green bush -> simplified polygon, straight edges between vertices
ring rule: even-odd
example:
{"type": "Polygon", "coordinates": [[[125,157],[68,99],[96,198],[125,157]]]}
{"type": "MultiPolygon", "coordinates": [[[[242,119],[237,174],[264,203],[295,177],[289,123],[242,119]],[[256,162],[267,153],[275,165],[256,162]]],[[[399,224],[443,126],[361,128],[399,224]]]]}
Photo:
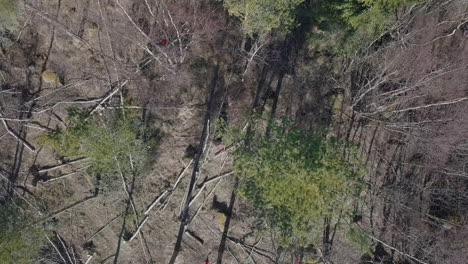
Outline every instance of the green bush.
{"type": "Polygon", "coordinates": [[[125,174],[134,173],[143,168],[146,163],[149,151],[157,144],[157,137],[144,127],[138,115],[137,111],[125,110],[117,110],[105,116],[95,115],[88,118],[87,112],[70,109],[68,111],[67,129],[57,129],[53,132],[47,133],[40,136],[38,140],[40,144],[50,146],[60,155],[70,158],[85,157],[90,159],[92,165],[88,170],[89,173],[101,176],[103,180],[109,180],[122,171],[125,174]]]}
{"type": "Polygon", "coordinates": [[[272,123],[270,136],[257,136],[251,139],[248,147],[239,148],[235,153],[234,166],[235,171],[242,181],[240,192],[241,196],[250,200],[268,225],[278,230],[280,234],[280,242],[284,247],[295,241],[305,244],[318,239],[321,234],[322,221],[325,217],[334,218],[340,214],[347,214],[352,212],[354,199],[360,196],[362,186],[360,179],[365,171],[358,160],[346,161],[341,156],[344,145],[333,139],[326,139],[317,134],[304,132],[298,129],[290,128],[284,124],[272,123]]]}
{"type": "Polygon", "coordinates": [[[45,245],[43,233],[41,229],[31,226],[28,218],[10,204],[0,205],[0,263],[5,264],[31,264],[38,257],[41,250],[45,245]]]}
{"type": "Polygon", "coordinates": [[[17,25],[19,20],[21,11],[18,0],[0,0],[0,31],[4,30],[5,29],[10,29],[17,25]]]}

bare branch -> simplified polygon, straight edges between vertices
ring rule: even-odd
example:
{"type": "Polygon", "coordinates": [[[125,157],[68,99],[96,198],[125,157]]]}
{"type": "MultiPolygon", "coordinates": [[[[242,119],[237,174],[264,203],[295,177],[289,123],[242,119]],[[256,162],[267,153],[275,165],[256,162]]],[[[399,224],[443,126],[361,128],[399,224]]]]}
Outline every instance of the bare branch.
{"type": "Polygon", "coordinates": [[[233,174],[234,173],[233,171],[229,171],[229,172],[224,173],[220,175],[213,177],[207,180],[202,183],[200,189],[196,195],[192,198],[189,204],[190,207],[193,203],[198,197],[202,192],[207,185],[217,180],[228,176],[233,174]]]}
{"type": "Polygon", "coordinates": [[[172,191],[176,189],[180,181],[185,173],[189,168],[192,163],[193,163],[194,159],[193,158],[180,174],[174,185],[172,189],[172,191]]]}
{"type": "Polygon", "coordinates": [[[441,39],[450,37],[454,35],[455,33],[461,29],[461,27],[468,23],[468,20],[466,20],[457,25],[457,27],[449,34],[437,37],[434,39],[424,43],[407,43],[410,45],[414,45],[418,46],[421,45],[423,46],[428,45],[435,42],[436,41],[441,39]]]}
{"type": "MultiPolygon", "coordinates": [[[[144,219],[138,227],[136,231],[133,235],[129,240],[128,242],[131,242],[140,232],[145,223],[148,221],[149,217],[147,216],[146,215],[144,219]]],[[[125,244],[125,241],[124,242],[125,244]]]]}
{"type": "Polygon", "coordinates": [[[151,16],[155,17],[154,13],[153,13],[152,9],[147,0],[145,0],[146,5],[151,15],[151,16]]]}
{"type": "Polygon", "coordinates": [[[182,63],[185,57],[182,45],[182,42],[179,31],[178,29],[174,23],[172,16],[170,13],[169,9],[166,10],[166,11],[170,19],[172,25],[176,31],[177,37],[178,38],[180,54],[180,58],[179,63],[182,63]]]}
{"type": "Polygon", "coordinates": [[[84,241],[86,242],[90,241],[92,239],[97,235],[103,231],[109,226],[113,223],[121,216],[122,216],[122,213],[119,214],[106,224],[100,228],[87,239],[84,241]]]}
{"type": "Polygon", "coordinates": [[[92,255],[90,256],[88,256],[88,258],[86,262],[85,263],[85,264],[89,264],[91,261],[93,257],[92,255]]]}
{"type": "Polygon", "coordinates": [[[65,166],[74,164],[80,162],[86,161],[90,159],[88,158],[86,158],[82,157],[84,158],[79,158],[62,164],[49,167],[44,167],[37,172],[42,173],[54,170],[59,169],[65,166]]]}
{"type": "MultiPolygon", "coordinates": [[[[385,112],[387,113],[399,113],[413,110],[417,110],[427,108],[438,106],[448,105],[453,104],[459,103],[468,99],[468,97],[462,97],[464,98],[460,98],[452,100],[435,103],[419,106],[411,107],[403,109],[385,112]]],[[[376,112],[384,112],[386,111],[381,110],[376,112]]]]}
{"type": "Polygon", "coordinates": [[[7,132],[16,139],[22,144],[29,150],[33,152],[35,151],[35,147],[28,142],[19,135],[13,130],[10,128],[6,121],[2,118],[3,116],[0,112],[0,117],[3,124],[7,132]]]}
{"type": "Polygon", "coordinates": [[[57,247],[45,233],[44,235],[48,241],[53,247],[63,261],[63,263],[67,263],[67,262],[63,256],[60,252],[57,247]]]}
{"type": "Polygon", "coordinates": [[[56,235],[57,237],[61,243],[62,246],[66,253],[68,258],[70,261],[70,263],[75,263],[72,260],[70,255],[65,244],[57,232],[56,235]]]}
{"type": "Polygon", "coordinates": [[[159,196],[155,199],[144,213],[146,215],[148,215],[155,205],[169,192],[167,190],[165,191],[159,196]]]}
{"type": "Polygon", "coordinates": [[[89,165],[82,168],[81,168],[76,171],[63,175],[62,175],[58,177],[51,178],[41,182],[41,181],[38,183],[44,184],[42,183],[47,183],[61,179],[71,176],[75,175],[85,170],[91,166],[93,165],[89,165]]]}
{"type": "Polygon", "coordinates": [[[113,91],[109,92],[109,94],[100,100],[98,104],[95,106],[93,108],[89,113],[89,117],[90,116],[101,107],[102,104],[104,103],[117,93],[124,85],[128,83],[128,80],[126,80],[120,85],[116,87],[113,91]]]}

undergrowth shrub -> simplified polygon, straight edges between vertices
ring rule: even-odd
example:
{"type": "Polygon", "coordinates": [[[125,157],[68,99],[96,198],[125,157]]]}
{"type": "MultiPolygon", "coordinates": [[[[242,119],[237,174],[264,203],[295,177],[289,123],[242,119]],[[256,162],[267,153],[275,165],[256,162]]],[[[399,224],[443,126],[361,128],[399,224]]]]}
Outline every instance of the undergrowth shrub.
{"type": "Polygon", "coordinates": [[[104,182],[109,182],[121,173],[128,175],[139,172],[147,164],[149,152],[155,148],[158,142],[158,134],[147,128],[138,115],[138,111],[128,109],[124,110],[120,109],[105,115],[96,115],[88,116],[87,111],[80,111],[76,109],[68,109],[67,129],[57,128],[55,131],[41,135],[38,139],[40,144],[52,147],[59,156],[70,158],[76,158],[81,157],[90,158],[91,164],[87,172],[93,175],[99,175],[104,182]]]}
{"type": "Polygon", "coordinates": [[[0,263],[5,264],[29,264],[38,259],[41,251],[45,247],[44,233],[40,228],[32,226],[28,217],[16,207],[14,207],[11,203],[0,205],[0,263]]]}

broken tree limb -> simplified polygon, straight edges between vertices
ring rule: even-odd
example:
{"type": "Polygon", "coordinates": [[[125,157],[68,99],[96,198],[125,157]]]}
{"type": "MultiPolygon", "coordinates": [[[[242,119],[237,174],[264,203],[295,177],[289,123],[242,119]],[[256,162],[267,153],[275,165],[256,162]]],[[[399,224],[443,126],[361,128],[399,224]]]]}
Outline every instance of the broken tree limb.
{"type": "Polygon", "coordinates": [[[89,113],[89,117],[90,116],[101,107],[102,104],[104,103],[117,93],[122,87],[128,83],[128,80],[125,80],[123,83],[118,86],[113,91],[109,92],[109,94],[99,101],[99,103],[95,106],[93,108],[89,113]]]}
{"type": "Polygon", "coordinates": [[[203,183],[202,182],[202,186],[213,182],[214,181],[218,179],[223,178],[227,176],[231,175],[235,172],[233,171],[229,171],[227,172],[222,174],[211,178],[207,180],[203,183]]]}
{"type": "Polygon", "coordinates": [[[248,256],[245,260],[244,262],[246,262],[250,259],[255,262],[255,261],[252,256],[253,251],[254,253],[255,248],[260,242],[262,238],[260,238],[252,247],[248,256]]]}
{"type": "Polygon", "coordinates": [[[172,189],[173,190],[177,187],[180,181],[185,173],[193,162],[194,160],[193,158],[180,174],[175,183],[172,189]]]}
{"type": "Polygon", "coordinates": [[[228,171],[230,172],[227,172],[217,176],[211,178],[202,183],[200,188],[198,192],[191,200],[189,205],[190,207],[193,203],[198,197],[200,195],[207,185],[217,180],[228,176],[233,174],[235,172],[231,171],[228,171]]]}
{"type": "Polygon", "coordinates": [[[222,149],[217,152],[216,152],[214,157],[216,158],[223,154],[232,150],[233,148],[234,150],[234,146],[230,146],[228,147],[226,149],[226,147],[222,149]]]}
{"type": "Polygon", "coordinates": [[[49,166],[43,167],[42,169],[38,170],[38,173],[42,173],[58,169],[68,165],[71,165],[80,162],[89,160],[89,158],[82,157],[82,158],[75,159],[59,165],[49,166]]]}
{"type": "Polygon", "coordinates": [[[89,264],[91,261],[93,257],[92,255],[90,256],[88,256],[88,258],[85,263],[85,264],[89,264]]]}
{"type": "MultiPolygon", "coordinates": [[[[210,134],[210,121],[208,118],[207,123],[207,128],[206,137],[204,145],[202,149],[202,153],[207,153],[204,161],[201,165],[200,167],[202,169],[205,164],[206,164],[210,149],[208,146],[208,152],[206,152],[207,147],[208,145],[208,141],[210,134]]],[[[196,198],[192,197],[186,197],[186,198],[191,200],[188,200],[189,204],[188,206],[190,207],[191,206],[193,201],[196,198]]],[[[197,180],[200,176],[200,169],[198,171],[197,180]]],[[[202,190],[196,195],[197,197],[201,192],[202,190]]],[[[185,200],[183,200],[183,203],[185,203],[185,200]]]]}
{"type": "Polygon", "coordinates": [[[185,165],[185,167],[179,175],[171,190],[169,191],[164,191],[163,194],[162,194],[155,199],[144,213],[146,215],[150,212],[157,203],[167,194],[169,194],[169,195],[164,203],[163,208],[164,210],[168,203],[168,201],[173,194],[175,189],[177,188],[186,171],[190,168],[190,166],[193,162],[193,158],[186,167],[185,165]]]}
{"type": "MultiPolygon", "coordinates": [[[[109,93],[109,94],[99,101],[99,103],[93,107],[93,109],[89,112],[89,116],[90,116],[100,108],[101,108],[101,105],[111,98],[113,96],[118,92],[119,92],[121,88],[125,86],[129,81],[130,80],[128,80],[123,81],[123,82],[110,92],[109,93]]],[[[133,74],[137,74],[141,69],[142,68],[137,68],[133,73],[133,74]]],[[[151,62],[151,60],[149,60],[141,67],[145,66],[151,62]]]]}
{"type": "Polygon", "coordinates": [[[183,42],[182,42],[179,31],[174,22],[173,21],[172,15],[170,13],[169,9],[166,9],[166,11],[170,19],[171,23],[174,28],[176,32],[177,38],[179,43],[180,57],[179,63],[183,63],[185,57],[184,53],[184,49],[182,45],[183,42]]]}
{"type": "Polygon", "coordinates": [[[0,117],[0,120],[10,121],[19,122],[31,122],[31,120],[27,119],[22,119],[12,118],[0,117]]]}
{"type": "Polygon", "coordinates": [[[437,106],[448,105],[458,103],[463,101],[468,100],[468,97],[462,97],[464,98],[460,98],[452,100],[435,103],[419,106],[411,107],[403,109],[386,112],[387,113],[399,113],[412,110],[416,110],[420,109],[433,107],[437,106]]]}
{"type": "Polygon", "coordinates": [[[72,260],[72,259],[65,244],[57,232],[56,235],[56,236],[61,243],[62,246],[70,262],[71,263],[75,263],[72,260]]]}
{"type": "Polygon", "coordinates": [[[189,206],[191,206],[198,197],[203,191],[204,190],[206,185],[204,184],[200,189],[196,195],[190,200],[189,206]]]}
{"type": "Polygon", "coordinates": [[[189,222],[190,224],[193,221],[200,211],[208,198],[209,198],[219,184],[220,182],[220,180],[218,180],[218,181],[213,188],[208,194],[205,198],[202,203],[198,208],[192,217],[189,222]]]}
{"type": "Polygon", "coordinates": [[[247,61],[247,63],[245,67],[245,69],[242,75],[242,82],[244,81],[245,75],[249,69],[252,62],[257,57],[257,53],[261,50],[264,45],[268,43],[269,42],[264,42],[259,45],[258,44],[257,42],[256,42],[253,48],[255,50],[252,52],[247,52],[250,56],[247,61]]]}
{"type": "Polygon", "coordinates": [[[122,213],[119,214],[106,224],[100,228],[87,239],[86,240],[85,242],[87,242],[94,238],[97,235],[103,231],[109,226],[113,223],[121,216],[122,216],[122,213]]]}
{"type": "MultiPolygon", "coordinates": [[[[114,157],[115,160],[117,164],[121,177],[123,184],[124,189],[128,197],[128,200],[132,208],[137,224],[139,221],[139,217],[133,198],[132,194],[133,192],[133,183],[132,186],[132,190],[131,188],[129,192],[126,182],[125,178],[121,169],[120,164],[116,157],[114,157]]],[[[138,234],[139,236],[141,241],[142,251],[143,249],[145,259],[148,264],[149,262],[143,242],[144,238],[142,233],[140,231],[142,227],[146,222],[148,218],[146,215],[143,221],[138,228],[135,234],[130,238],[129,242],[131,242],[138,234]]],[[[133,162],[130,154],[130,164],[133,171],[133,162]]],[[[133,174],[133,180],[132,180],[134,183],[134,176],[133,174]]],[[[125,239],[122,243],[126,243],[125,239]]]]}
{"type": "Polygon", "coordinates": [[[169,192],[166,190],[153,201],[148,208],[144,213],[146,215],[150,214],[149,213],[158,202],[169,192]]]}
{"type": "Polygon", "coordinates": [[[65,104],[88,104],[92,103],[97,102],[100,100],[98,99],[93,99],[79,98],[72,101],[63,101],[57,102],[52,105],[37,111],[32,111],[33,114],[41,114],[51,110],[60,105],[65,104]]]}
{"type": "Polygon", "coordinates": [[[147,0],[145,0],[145,3],[150,13],[154,18],[155,16],[152,10],[150,5],[147,0]]]}
{"type": "Polygon", "coordinates": [[[35,151],[35,147],[24,139],[13,130],[11,129],[5,119],[3,119],[3,116],[0,112],[0,118],[7,132],[16,139],[22,144],[29,150],[33,152],[35,151]]]}
{"type": "Polygon", "coordinates": [[[464,25],[468,23],[468,20],[466,20],[457,25],[450,34],[445,35],[437,37],[436,38],[426,42],[422,43],[408,43],[408,44],[416,46],[423,46],[428,45],[435,42],[436,41],[441,39],[450,37],[454,35],[455,35],[456,32],[461,30],[464,25]]]}
{"type": "Polygon", "coordinates": [[[276,261],[268,254],[272,254],[273,255],[274,253],[264,249],[255,247],[244,243],[242,242],[238,239],[231,237],[228,236],[228,241],[230,241],[230,242],[240,246],[243,247],[248,250],[252,250],[253,252],[254,253],[260,256],[268,259],[274,263],[276,261]]]}
{"type": "Polygon", "coordinates": [[[89,196],[79,201],[78,201],[66,206],[63,208],[59,210],[49,214],[44,218],[35,223],[36,224],[42,223],[46,221],[59,215],[68,210],[84,203],[88,201],[96,198],[98,196],[93,195],[91,196],[89,196]]]}
{"type": "Polygon", "coordinates": [[[47,183],[61,179],[71,176],[75,175],[85,170],[91,166],[92,165],[89,165],[79,169],[78,170],[67,174],[52,178],[48,179],[42,182],[40,180],[39,183],[44,184],[42,183],[47,183]]]}
{"type": "Polygon", "coordinates": [[[191,237],[200,244],[201,247],[204,243],[204,240],[202,239],[198,236],[192,231],[188,229],[184,232],[191,237]]]}
{"type": "MultiPolygon", "coordinates": [[[[148,221],[149,217],[147,216],[145,216],[145,217],[141,223],[138,227],[136,231],[133,235],[128,241],[129,242],[131,242],[140,232],[145,223],[148,221]]],[[[124,242],[125,244],[125,241],[124,242]]]]}
{"type": "Polygon", "coordinates": [[[60,252],[56,245],[52,242],[50,238],[45,234],[44,236],[45,236],[48,241],[52,246],[58,254],[62,260],[64,262],[62,263],[67,263],[67,262],[63,256],[60,252]]]}

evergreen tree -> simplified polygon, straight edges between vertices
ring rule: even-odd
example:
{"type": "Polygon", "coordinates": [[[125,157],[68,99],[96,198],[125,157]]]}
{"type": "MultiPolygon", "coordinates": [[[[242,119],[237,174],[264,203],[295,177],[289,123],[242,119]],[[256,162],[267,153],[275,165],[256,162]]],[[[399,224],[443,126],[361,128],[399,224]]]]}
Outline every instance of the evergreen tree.
{"type": "MultiPolygon", "coordinates": [[[[363,167],[358,160],[347,161],[342,158],[342,150],[344,145],[333,139],[327,139],[317,134],[304,132],[298,129],[289,128],[285,125],[272,125],[268,136],[259,136],[252,139],[249,146],[238,149],[235,154],[235,171],[242,181],[240,191],[241,195],[251,201],[268,225],[278,230],[281,235],[281,243],[286,246],[294,241],[299,241],[305,244],[317,239],[321,235],[324,218],[334,219],[339,215],[352,214],[354,200],[359,198],[362,186],[360,180],[364,172],[363,167]]],[[[352,147],[347,147],[348,151],[352,151],[352,147]]]]}

